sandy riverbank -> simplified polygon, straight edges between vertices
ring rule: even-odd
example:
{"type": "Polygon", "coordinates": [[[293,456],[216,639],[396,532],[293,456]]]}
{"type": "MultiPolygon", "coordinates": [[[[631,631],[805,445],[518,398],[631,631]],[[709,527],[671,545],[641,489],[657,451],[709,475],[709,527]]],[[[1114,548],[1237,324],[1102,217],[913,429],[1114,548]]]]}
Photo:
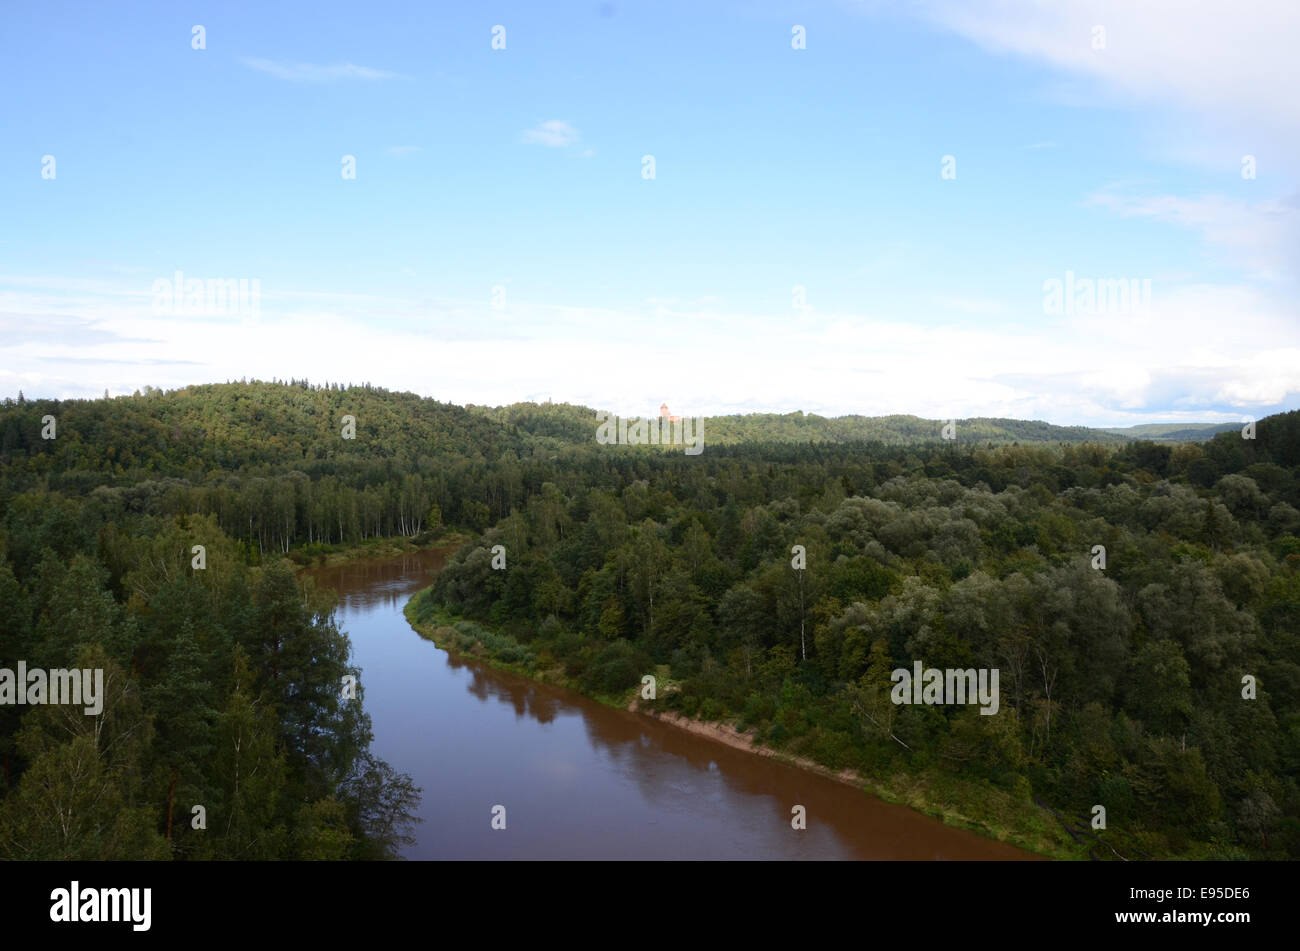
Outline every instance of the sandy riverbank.
{"type": "Polygon", "coordinates": [[[754,743],[754,735],[752,731],[743,732],[725,723],[697,720],[669,711],[659,711],[643,707],[638,699],[634,699],[627,707],[628,711],[652,718],[692,733],[749,753],[770,758],[829,777],[859,788],[866,788],[871,784],[852,770],[847,769],[836,772],[810,759],[788,754],[754,743]]]}

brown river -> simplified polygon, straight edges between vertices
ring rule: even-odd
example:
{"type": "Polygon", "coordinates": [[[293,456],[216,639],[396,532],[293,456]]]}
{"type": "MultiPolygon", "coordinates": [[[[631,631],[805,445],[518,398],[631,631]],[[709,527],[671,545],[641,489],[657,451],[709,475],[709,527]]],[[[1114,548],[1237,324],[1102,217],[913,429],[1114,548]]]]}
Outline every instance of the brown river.
{"type": "Polygon", "coordinates": [[[407,859],[822,859],[955,860],[1031,859],[1036,856],[878,799],[841,782],[730,747],[640,715],[606,707],[576,693],[448,655],[412,630],[401,611],[410,596],[430,583],[429,572],[441,566],[446,553],[427,551],[309,570],[319,584],[338,592],[338,623],[350,636],[374,730],[373,751],[423,788],[415,844],[403,851],[407,859]],[[791,828],[792,806],[806,809],[806,830],[791,828]],[[504,829],[493,828],[493,814],[504,806],[504,829]]]}

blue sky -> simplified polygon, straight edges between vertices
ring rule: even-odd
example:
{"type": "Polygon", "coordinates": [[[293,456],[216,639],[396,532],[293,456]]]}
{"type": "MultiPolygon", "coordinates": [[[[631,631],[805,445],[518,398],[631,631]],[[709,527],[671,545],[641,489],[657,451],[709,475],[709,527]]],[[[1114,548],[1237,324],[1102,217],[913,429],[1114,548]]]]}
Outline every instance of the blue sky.
{"type": "Polygon", "coordinates": [[[1300,105],[1300,73],[1286,39],[1300,34],[1295,3],[1262,1],[1218,13],[1160,2],[991,0],[749,2],[321,3],[29,4],[8,8],[0,38],[0,301],[0,393],[71,397],[248,377],[367,381],[465,404],[555,398],[639,414],[667,401],[675,412],[793,411],[1015,416],[1098,425],[1181,419],[1236,419],[1300,407],[1300,105]],[[258,281],[258,309],[159,313],[153,286],[181,271],[186,279],[258,281]],[[1097,313],[1048,313],[1045,281],[1150,281],[1150,307],[1097,313]],[[505,27],[505,50],[491,48],[495,25],[505,27]],[[794,26],[804,27],[806,49],[791,48],[794,26]],[[343,156],[355,157],[355,179],[342,177],[343,156]]]}

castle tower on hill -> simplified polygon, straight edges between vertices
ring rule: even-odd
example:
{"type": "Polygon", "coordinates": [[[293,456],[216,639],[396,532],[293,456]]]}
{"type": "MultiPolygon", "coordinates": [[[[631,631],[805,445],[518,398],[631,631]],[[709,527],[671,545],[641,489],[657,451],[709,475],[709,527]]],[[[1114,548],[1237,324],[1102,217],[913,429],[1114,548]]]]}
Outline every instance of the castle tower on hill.
{"type": "Polygon", "coordinates": [[[666,403],[662,403],[660,409],[660,418],[667,418],[671,422],[675,422],[679,421],[680,417],[670,415],[669,410],[666,403]]]}

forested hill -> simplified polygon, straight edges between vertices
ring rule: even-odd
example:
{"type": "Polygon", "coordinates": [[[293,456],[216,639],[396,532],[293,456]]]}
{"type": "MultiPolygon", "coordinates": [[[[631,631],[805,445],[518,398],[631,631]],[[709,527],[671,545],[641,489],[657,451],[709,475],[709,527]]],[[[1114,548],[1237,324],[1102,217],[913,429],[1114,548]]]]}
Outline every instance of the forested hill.
{"type": "MultiPolygon", "coordinates": [[[[578,405],[519,403],[504,407],[462,407],[409,393],[373,387],[254,381],[193,386],[171,391],[148,389],[134,396],[92,400],[6,400],[0,410],[0,465],[7,467],[6,480],[49,475],[57,485],[86,490],[131,479],[169,476],[200,481],[205,473],[216,471],[261,474],[297,469],[311,476],[379,463],[386,478],[396,469],[424,469],[436,458],[478,462],[595,443],[596,410],[578,405]],[[44,416],[55,416],[55,438],[42,438],[44,416]],[[356,438],[343,438],[344,416],[354,419],[356,438]]],[[[797,412],[706,417],[703,428],[703,444],[716,446],[746,443],[876,443],[891,446],[941,441],[943,422],[908,415],[824,417],[797,412]]],[[[1179,441],[1208,438],[1220,427],[1171,425],[1136,428],[1133,433],[1001,418],[956,419],[955,442],[963,444],[1049,443],[1122,445],[1141,439],[1179,441]]]]}
{"type": "MultiPolygon", "coordinates": [[[[34,489],[91,498],[113,510],[160,513],[199,512],[215,515],[223,529],[261,552],[419,533],[443,523],[479,532],[507,515],[550,480],[570,491],[629,477],[636,460],[664,453],[662,447],[608,447],[596,443],[596,410],[569,404],[520,403],[498,408],[459,406],[379,387],[256,381],[197,386],[96,400],[6,400],[0,407],[0,501],[34,489]]],[[[798,414],[707,417],[702,433],[707,455],[797,463],[814,459],[824,469],[845,472],[864,455],[890,473],[922,464],[908,450],[931,456],[923,471],[999,487],[1025,478],[1024,464],[978,455],[993,446],[1041,447],[1053,455],[1033,464],[1052,492],[1074,485],[1108,484],[1140,469],[1151,477],[1184,479],[1202,488],[1255,462],[1273,461],[1269,447],[1283,435],[1282,416],[1261,421],[1259,440],[1243,441],[1236,429],[1200,445],[1136,440],[1099,430],[1006,419],[957,419],[954,441],[941,439],[942,422],[912,416],[827,418],[798,414]],[[1088,449],[1106,450],[1095,461],[1088,449]],[[1081,469],[1073,459],[1093,459],[1081,469]]]]}
{"type": "Polygon", "coordinates": [[[348,387],[256,382],[193,386],[166,392],[149,388],[142,395],[93,400],[6,400],[0,415],[0,464],[21,464],[25,458],[42,458],[41,471],[68,471],[189,475],[215,470],[278,470],[296,467],[310,473],[320,461],[389,460],[400,466],[425,457],[495,458],[503,451],[519,449],[519,438],[479,414],[410,393],[394,392],[365,385],[348,387]],[[47,413],[56,416],[56,439],[43,439],[41,418],[47,413]],[[353,416],[358,439],[343,439],[343,416],[353,416]]]}
{"type": "MultiPolygon", "coordinates": [[[[704,440],[707,445],[784,442],[831,443],[876,442],[887,446],[941,441],[945,420],[933,420],[911,415],[826,417],[798,412],[786,414],[755,413],[704,417],[704,440]]],[[[998,418],[978,417],[953,420],[955,441],[970,444],[1047,443],[1120,445],[1138,440],[1167,442],[1207,440],[1218,432],[1241,429],[1238,424],[1158,424],[1126,430],[1054,425],[1046,422],[998,418]]],[[[551,442],[589,441],[593,437],[595,409],[574,404],[518,403],[503,407],[470,407],[475,413],[551,442]]]]}

